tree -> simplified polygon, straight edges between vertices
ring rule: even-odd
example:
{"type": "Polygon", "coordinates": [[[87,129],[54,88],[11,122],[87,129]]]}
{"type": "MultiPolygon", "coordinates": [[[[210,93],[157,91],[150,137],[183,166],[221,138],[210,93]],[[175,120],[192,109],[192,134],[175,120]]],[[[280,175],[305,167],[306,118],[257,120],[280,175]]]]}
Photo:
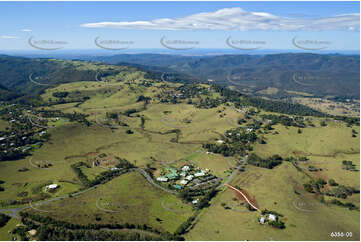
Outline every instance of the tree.
{"type": "Polygon", "coordinates": [[[330,186],[338,186],[338,182],[337,184],[336,182],[334,179],[330,179],[328,182],[330,186]]]}

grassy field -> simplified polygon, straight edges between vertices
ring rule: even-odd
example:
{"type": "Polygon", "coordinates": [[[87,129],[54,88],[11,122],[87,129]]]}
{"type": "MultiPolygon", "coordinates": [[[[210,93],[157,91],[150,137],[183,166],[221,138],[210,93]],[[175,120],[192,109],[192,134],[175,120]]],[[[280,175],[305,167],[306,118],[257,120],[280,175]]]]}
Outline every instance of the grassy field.
{"type": "Polygon", "coordinates": [[[360,132],[359,127],[348,128],[344,123],[331,122],[325,127],[318,126],[314,128],[311,127],[303,129],[301,134],[297,134],[297,128],[291,127],[287,128],[280,125],[274,126],[279,133],[278,135],[270,134],[265,135],[268,144],[257,144],[254,152],[263,157],[268,157],[275,154],[278,154],[284,157],[294,156],[297,157],[306,156],[309,160],[301,164],[305,169],[310,165],[323,169],[320,176],[327,181],[331,178],[342,182],[342,184],[358,187],[360,186],[359,179],[360,173],[342,170],[342,160],[351,160],[356,165],[356,169],[360,169],[360,141],[359,137],[352,137],[351,134],[352,129],[357,129],[358,134],[360,132]]]}
{"type": "Polygon", "coordinates": [[[322,204],[316,197],[301,191],[302,183],[307,180],[305,176],[294,168],[291,164],[288,163],[272,170],[247,166],[246,172],[242,173],[236,177],[231,184],[238,185],[247,191],[250,195],[255,197],[261,209],[274,210],[284,215],[284,219],[287,228],[283,230],[275,229],[267,225],[260,225],[257,219],[261,215],[257,212],[250,212],[243,206],[238,207],[234,205],[230,205],[235,195],[233,191],[228,189],[224,191],[213,201],[211,206],[200,216],[195,226],[186,236],[186,240],[334,240],[329,234],[334,231],[353,232],[353,237],[347,240],[359,240],[359,211],[350,211],[344,208],[333,206],[328,207],[322,204]],[[293,204],[305,204],[303,208],[312,209],[312,212],[307,212],[297,209],[293,204]],[[231,209],[226,210],[220,204],[225,203],[236,209],[236,211],[231,209]],[[293,191],[296,189],[301,192],[299,196],[293,191]]]}
{"type": "Polygon", "coordinates": [[[1,119],[0,120],[0,131],[5,131],[8,126],[9,128],[9,123],[1,119]]]}
{"type": "MultiPolygon", "coordinates": [[[[7,232],[14,230],[12,229],[16,228],[16,225],[20,223],[20,221],[16,219],[13,218],[8,221],[8,222],[4,227],[0,228],[0,240],[3,241],[12,241],[14,236],[15,235],[13,235],[7,232]]],[[[15,237],[17,237],[16,235],[15,237]]]]}
{"type": "Polygon", "coordinates": [[[359,100],[353,100],[352,103],[348,103],[332,101],[325,98],[295,97],[294,96],[293,101],[305,105],[317,110],[334,115],[339,115],[352,116],[356,117],[360,115],[360,105],[359,100]]]}
{"type": "MultiPolygon", "coordinates": [[[[98,70],[99,75],[88,81],[64,84],[46,90],[41,98],[48,103],[60,100],[52,95],[56,92],[69,92],[65,100],[71,103],[51,105],[44,109],[56,109],[66,113],[80,112],[87,115],[90,126],[62,119],[48,122],[54,128],[48,129],[51,139],[40,148],[33,151],[32,155],[22,160],[0,162],[0,175],[5,191],[0,193],[0,201],[33,197],[42,192],[47,184],[56,183],[61,186],[51,196],[62,196],[78,190],[81,184],[70,165],[82,161],[90,163],[101,153],[126,159],[138,167],[144,168],[149,164],[155,171],[155,175],[159,175],[161,169],[172,165],[179,167],[191,163],[202,168],[208,168],[212,174],[224,179],[231,173],[231,168],[237,165],[235,158],[206,152],[201,144],[221,139],[225,131],[238,126],[237,121],[244,116],[229,105],[221,105],[216,108],[199,109],[185,101],[177,104],[162,103],[158,96],[181,85],[154,82],[149,86],[144,85],[145,73],[124,67],[114,67],[118,74],[102,77],[102,72],[109,71],[109,66],[79,62],[71,62],[80,70],[98,70]],[[137,99],[142,95],[153,98],[148,105],[137,99]],[[117,113],[120,122],[106,118],[108,113],[117,113]],[[39,169],[36,164],[51,163],[50,169],[39,169]],[[136,113],[126,116],[124,111],[136,108],[136,113]],[[179,137],[175,134],[174,130],[179,130],[179,137]],[[25,172],[17,171],[27,167],[25,172]]],[[[317,196],[304,191],[303,186],[310,179],[303,173],[298,171],[291,163],[284,161],[282,165],[270,170],[246,165],[246,171],[236,175],[230,184],[239,186],[256,199],[260,208],[274,210],[284,215],[286,229],[280,230],[258,224],[259,212],[249,212],[243,203],[236,199],[233,191],[225,188],[212,201],[211,206],[202,211],[194,226],[185,237],[190,240],[332,240],[330,232],[353,232],[352,240],[359,240],[359,211],[350,211],[345,208],[324,205],[317,196]],[[307,212],[294,205],[301,204],[312,210],[307,212]],[[225,209],[222,204],[226,204],[232,209],[225,209]]],[[[177,197],[164,192],[153,186],[138,173],[133,172],[116,178],[82,195],[54,202],[29,211],[58,219],[82,224],[95,223],[123,223],[146,224],[163,231],[173,232],[194,213],[192,206],[185,204],[177,197]]],[[[309,165],[322,168],[322,172],[309,175],[327,180],[332,178],[341,184],[360,188],[359,173],[343,170],[341,166],[343,160],[352,160],[360,170],[360,153],[359,127],[351,128],[340,122],[328,122],[326,127],[319,126],[322,119],[313,118],[314,127],[305,128],[300,135],[297,128],[274,125],[274,130],[264,136],[267,144],[254,143],[254,153],[265,158],[278,153],[281,157],[297,156],[307,156],[308,161],[299,164],[305,171],[309,165]],[[352,129],[357,129],[357,137],[352,139],[352,129]]],[[[82,165],[81,170],[91,180],[106,169],[99,167],[88,168],[82,165]]],[[[344,200],[359,204],[360,200],[359,194],[355,194],[344,200]]],[[[0,231],[0,239],[7,236],[3,227],[0,231]]],[[[0,130],[6,128],[6,123],[0,120],[0,130]]],[[[14,226],[15,220],[11,220],[7,226],[14,226]]],[[[219,93],[213,93],[212,97],[218,97],[219,93]]],[[[270,94],[276,90],[266,89],[270,94]]],[[[63,65],[70,65],[66,60],[63,65]]]]}
{"type": "MultiPolygon", "coordinates": [[[[146,224],[158,229],[172,232],[192,214],[192,206],[182,203],[176,196],[163,192],[147,182],[143,176],[137,173],[133,172],[114,179],[108,183],[101,186],[94,190],[83,194],[78,197],[69,198],[39,207],[39,209],[49,211],[45,214],[58,219],[80,224],[97,223],[121,223],[146,224]],[[177,212],[172,212],[162,207],[162,202],[168,209],[176,209],[177,212]]],[[[32,210],[31,213],[39,211],[32,210]]]]}

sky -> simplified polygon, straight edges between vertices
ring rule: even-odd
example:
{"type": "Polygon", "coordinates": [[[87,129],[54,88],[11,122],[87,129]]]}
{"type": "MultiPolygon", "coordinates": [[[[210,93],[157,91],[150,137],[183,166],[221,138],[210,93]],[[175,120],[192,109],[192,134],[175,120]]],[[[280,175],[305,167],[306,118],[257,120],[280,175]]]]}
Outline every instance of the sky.
{"type": "Polygon", "coordinates": [[[168,49],[185,51],[189,49],[233,49],[241,52],[245,50],[278,49],[313,51],[332,50],[359,50],[360,42],[360,2],[0,2],[0,50],[29,50],[52,51],[82,49],[99,49],[122,52],[132,49],[168,49]]]}

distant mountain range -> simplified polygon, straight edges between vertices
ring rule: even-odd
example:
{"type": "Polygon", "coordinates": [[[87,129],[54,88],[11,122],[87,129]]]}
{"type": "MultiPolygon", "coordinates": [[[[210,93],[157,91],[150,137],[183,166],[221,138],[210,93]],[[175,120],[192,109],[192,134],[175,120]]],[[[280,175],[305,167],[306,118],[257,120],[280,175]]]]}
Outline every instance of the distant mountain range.
{"type": "Polygon", "coordinates": [[[277,95],[285,95],[286,91],[301,92],[308,93],[320,97],[329,96],[351,98],[359,98],[360,78],[360,59],[359,55],[325,55],[306,53],[286,53],[284,54],[256,55],[231,55],[209,56],[190,56],[155,54],[124,54],[111,56],[91,57],[83,59],[94,61],[99,61],[114,64],[122,64],[127,63],[137,65],[149,70],[183,74],[188,75],[192,80],[203,81],[212,80],[220,84],[227,86],[232,86],[241,91],[245,91],[255,94],[263,90],[272,87],[277,89],[277,95]]]}
{"type": "MultiPolygon", "coordinates": [[[[273,98],[284,98],[296,92],[308,94],[319,97],[352,98],[360,99],[360,55],[341,55],[299,54],[289,53],[287,54],[257,55],[230,55],[208,56],[191,56],[156,54],[125,54],[109,56],[87,56],[79,59],[90,61],[97,61],[112,64],[132,65],[148,71],[157,79],[164,73],[167,81],[200,81],[204,82],[211,81],[221,85],[233,88],[247,94],[266,96],[273,98]]],[[[28,58],[0,55],[0,99],[23,93],[38,95],[50,85],[77,81],[94,80],[96,70],[77,70],[75,66],[69,63],[43,58],[28,58]],[[30,81],[31,77],[36,82],[49,84],[48,86],[36,85],[30,81]]]]}

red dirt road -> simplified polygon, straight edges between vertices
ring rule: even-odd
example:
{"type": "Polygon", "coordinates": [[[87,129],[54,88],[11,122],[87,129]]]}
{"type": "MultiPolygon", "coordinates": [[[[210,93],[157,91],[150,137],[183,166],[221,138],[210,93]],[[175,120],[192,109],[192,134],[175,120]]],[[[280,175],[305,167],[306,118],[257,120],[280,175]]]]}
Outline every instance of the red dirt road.
{"type": "Polygon", "coordinates": [[[251,198],[247,192],[238,190],[238,189],[230,185],[226,184],[226,186],[233,190],[237,193],[237,196],[241,199],[245,201],[254,209],[258,211],[260,211],[260,208],[259,210],[258,205],[255,200],[256,199],[251,199],[251,198]]]}

